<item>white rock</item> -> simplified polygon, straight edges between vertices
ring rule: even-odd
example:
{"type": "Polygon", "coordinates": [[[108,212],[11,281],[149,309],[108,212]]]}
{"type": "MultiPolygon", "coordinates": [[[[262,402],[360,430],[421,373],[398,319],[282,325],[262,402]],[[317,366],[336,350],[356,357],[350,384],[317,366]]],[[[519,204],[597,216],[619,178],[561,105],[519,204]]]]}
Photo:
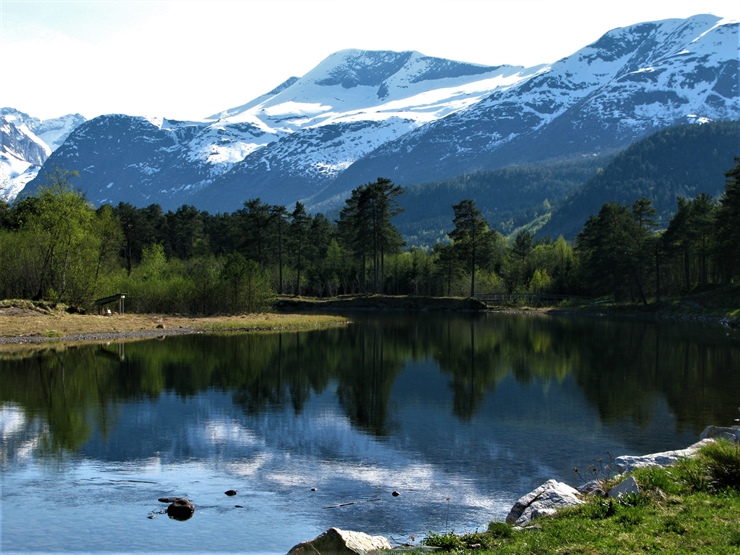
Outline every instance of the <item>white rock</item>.
{"type": "Polygon", "coordinates": [[[315,555],[319,553],[323,555],[368,555],[375,552],[393,549],[389,540],[382,536],[371,536],[361,532],[349,531],[336,528],[331,528],[314,539],[294,546],[287,555],[315,555]]]}
{"type": "Polygon", "coordinates": [[[518,526],[523,526],[527,524],[534,518],[554,513],[556,509],[580,504],[584,502],[578,496],[578,491],[567,484],[553,480],[549,480],[517,501],[506,518],[506,522],[518,526]]]}
{"type": "Polygon", "coordinates": [[[578,487],[577,490],[580,494],[597,495],[603,496],[605,494],[603,490],[602,482],[599,480],[592,480],[578,487]]]}
{"type": "Polygon", "coordinates": [[[641,493],[638,485],[633,476],[629,477],[618,484],[610,490],[609,489],[608,497],[614,498],[618,498],[624,495],[631,493],[641,493]]]}
{"type": "Polygon", "coordinates": [[[712,438],[726,439],[728,441],[735,443],[740,443],[740,426],[722,427],[710,425],[706,427],[700,436],[701,440],[712,438]]]}
{"type": "Polygon", "coordinates": [[[621,473],[628,473],[637,468],[640,468],[653,466],[664,467],[673,465],[681,458],[691,457],[695,455],[699,448],[713,441],[712,439],[704,439],[684,449],[679,450],[656,453],[640,456],[623,455],[615,458],[615,465],[621,473]]]}

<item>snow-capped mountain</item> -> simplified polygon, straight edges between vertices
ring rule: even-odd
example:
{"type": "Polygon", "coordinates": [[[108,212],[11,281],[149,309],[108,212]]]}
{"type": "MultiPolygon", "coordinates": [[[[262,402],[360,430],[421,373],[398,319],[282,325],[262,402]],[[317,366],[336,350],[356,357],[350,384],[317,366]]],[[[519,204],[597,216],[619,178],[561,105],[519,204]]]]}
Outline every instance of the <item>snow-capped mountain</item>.
{"type": "Polygon", "coordinates": [[[479,169],[495,168],[514,163],[528,163],[578,154],[593,154],[622,148],[662,128],[681,123],[740,119],[738,23],[722,23],[715,16],[705,15],[682,20],[675,19],[636,25],[611,31],[597,41],[513,87],[495,92],[477,104],[410,133],[396,141],[387,143],[346,171],[325,195],[345,190],[351,183],[362,183],[382,169],[393,168],[393,173],[383,173],[398,183],[419,183],[453,176],[479,169]]]}
{"type": "MultiPolygon", "coordinates": [[[[427,57],[415,52],[372,52],[348,50],[333,54],[302,78],[293,78],[249,104],[221,112],[201,122],[185,122],[118,115],[101,116],[85,123],[48,161],[52,167],[78,168],[80,178],[76,183],[94,203],[126,201],[140,206],[157,202],[167,209],[190,203],[210,210],[233,211],[247,199],[259,197],[270,203],[287,203],[316,194],[352,163],[382,145],[414,129],[478,102],[496,89],[523,80],[533,71],[518,67],[489,67],[427,57]]],[[[37,179],[28,190],[40,183],[37,179]]]]}
{"type": "Polygon", "coordinates": [[[260,102],[227,112],[229,119],[261,123],[278,138],[269,147],[254,151],[240,163],[193,196],[193,203],[199,206],[213,206],[214,194],[218,199],[217,210],[228,210],[227,206],[239,207],[244,200],[244,185],[248,183],[250,198],[259,197],[268,202],[288,204],[300,199],[308,200],[359,159],[390,141],[478,102],[496,90],[507,87],[526,79],[539,69],[508,66],[490,67],[428,57],[416,52],[374,52],[347,50],[330,56],[305,76],[260,102]]]}
{"type": "Polygon", "coordinates": [[[0,108],[0,200],[11,200],[34,178],[50,154],[61,145],[70,133],[86,119],[77,114],[46,120],[35,118],[11,108],[0,108]]]}
{"type": "MultiPolygon", "coordinates": [[[[102,116],[80,125],[46,162],[49,166],[77,170],[81,176],[75,183],[95,203],[126,201],[139,206],[156,203],[169,210],[188,203],[212,212],[236,211],[248,199],[259,198],[268,203],[289,205],[299,199],[311,207],[324,209],[340,204],[353,188],[383,175],[402,185],[430,181],[475,170],[620,149],[661,128],[688,121],[740,119],[740,95],[738,91],[738,24],[705,14],[686,19],[651,22],[613,30],[594,43],[553,64],[528,68],[507,66],[491,67],[428,57],[416,52],[375,52],[348,50],[331,55],[302,78],[291,78],[272,91],[240,107],[225,110],[200,122],[183,122],[119,115],[102,116]]],[[[41,182],[39,178],[28,185],[29,192],[41,182]]]]}

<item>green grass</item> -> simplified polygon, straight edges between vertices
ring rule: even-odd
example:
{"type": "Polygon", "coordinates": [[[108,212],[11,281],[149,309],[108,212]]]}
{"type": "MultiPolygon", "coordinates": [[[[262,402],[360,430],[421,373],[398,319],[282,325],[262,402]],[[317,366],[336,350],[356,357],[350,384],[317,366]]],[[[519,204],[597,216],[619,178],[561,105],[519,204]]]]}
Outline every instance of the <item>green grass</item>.
{"type": "Polygon", "coordinates": [[[317,329],[345,325],[347,321],[346,317],[313,314],[281,315],[274,317],[269,314],[264,314],[241,320],[216,322],[200,325],[200,329],[206,331],[220,333],[254,331],[279,331],[294,330],[317,329]]]}
{"type": "Polygon", "coordinates": [[[696,458],[683,460],[673,467],[637,469],[633,474],[642,491],[616,499],[589,497],[586,504],[562,510],[552,516],[534,520],[532,529],[518,530],[499,522],[491,523],[488,532],[462,535],[430,533],[421,543],[425,545],[441,547],[446,552],[506,555],[642,554],[646,553],[728,555],[740,553],[740,446],[718,441],[702,449],[696,458]]]}

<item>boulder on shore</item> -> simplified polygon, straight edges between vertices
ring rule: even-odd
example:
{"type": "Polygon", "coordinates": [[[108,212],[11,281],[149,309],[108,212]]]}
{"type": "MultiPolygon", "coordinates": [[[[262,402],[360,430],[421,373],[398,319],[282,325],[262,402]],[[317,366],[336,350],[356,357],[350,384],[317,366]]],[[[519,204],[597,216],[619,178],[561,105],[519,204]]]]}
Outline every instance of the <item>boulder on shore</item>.
{"type": "Polygon", "coordinates": [[[740,443],[740,426],[734,426],[724,427],[711,425],[706,427],[700,436],[700,440],[709,439],[724,439],[733,443],[740,443]]]}
{"type": "Polygon", "coordinates": [[[615,465],[618,471],[624,473],[628,473],[637,468],[655,466],[664,467],[673,465],[681,458],[691,457],[695,456],[698,450],[705,445],[717,439],[723,439],[733,443],[740,443],[740,426],[723,427],[710,425],[706,427],[700,436],[700,441],[682,450],[668,451],[640,456],[632,456],[628,455],[620,456],[615,458],[615,465]]]}
{"type": "Polygon", "coordinates": [[[578,496],[578,490],[564,483],[551,479],[546,482],[536,489],[519,499],[514,505],[506,518],[506,523],[518,526],[525,526],[533,519],[541,516],[553,514],[559,508],[577,505],[584,502],[578,496]]]}
{"type": "MultiPolygon", "coordinates": [[[[505,519],[507,523],[520,527],[525,526],[536,517],[555,513],[557,509],[583,503],[578,494],[605,496],[601,482],[595,480],[583,485],[577,490],[566,484],[551,479],[517,501],[505,519]]],[[[615,458],[615,467],[621,473],[627,474],[638,468],[654,466],[663,467],[671,466],[682,458],[695,456],[700,448],[718,439],[723,439],[735,443],[740,443],[740,426],[721,427],[715,426],[707,426],[700,436],[700,441],[682,450],[669,451],[639,456],[624,455],[615,458]]],[[[628,477],[610,491],[607,496],[614,497],[640,492],[639,486],[633,477],[628,477]]]]}
{"type": "Polygon", "coordinates": [[[393,549],[388,539],[382,536],[373,536],[360,532],[344,530],[336,528],[331,528],[314,539],[294,546],[287,555],[297,555],[301,554],[314,555],[318,553],[325,555],[367,555],[379,551],[393,549]]]}
{"type": "Polygon", "coordinates": [[[700,441],[682,450],[668,451],[640,456],[623,455],[615,458],[614,462],[618,471],[622,473],[628,473],[637,468],[649,467],[653,466],[662,467],[670,466],[676,463],[679,459],[694,456],[700,448],[715,440],[707,438],[700,441]]]}
{"type": "Polygon", "coordinates": [[[639,486],[632,475],[612,488],[608,493],[608,497],[618,499],[624,496],[631,494],[639,494],[640,490],[639,486]]]}

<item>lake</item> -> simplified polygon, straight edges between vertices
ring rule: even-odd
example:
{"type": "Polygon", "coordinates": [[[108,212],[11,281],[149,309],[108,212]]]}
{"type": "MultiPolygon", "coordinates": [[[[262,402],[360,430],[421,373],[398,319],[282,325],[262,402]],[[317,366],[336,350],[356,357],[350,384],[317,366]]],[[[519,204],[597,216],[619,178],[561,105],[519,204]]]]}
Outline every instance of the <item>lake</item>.
{"type": "Polygon", "coordinates": [[[312,332],[179,336],[145,341],[82,346],[23,355],[0,355],[0,435],[2,439],[2,552],[236,552],[281,554],[332,526],[386,536],[394,543],[417,543],[428,532],[485,530],[491,520],[503,520],[515,501],[551,477],[578,486],[587,477],[589,465],[608,466],[611,457],[683,448],[694,442],[707,424],[732,425],[740,403],[740,333],[717,326],[502,314],[367,314],[353,314],[347,327],[312,332]],[[170,520],[159,497],[189,497],[197,510],[187,521],[170,520]]]}

